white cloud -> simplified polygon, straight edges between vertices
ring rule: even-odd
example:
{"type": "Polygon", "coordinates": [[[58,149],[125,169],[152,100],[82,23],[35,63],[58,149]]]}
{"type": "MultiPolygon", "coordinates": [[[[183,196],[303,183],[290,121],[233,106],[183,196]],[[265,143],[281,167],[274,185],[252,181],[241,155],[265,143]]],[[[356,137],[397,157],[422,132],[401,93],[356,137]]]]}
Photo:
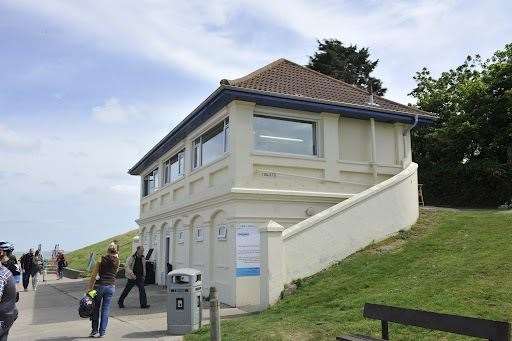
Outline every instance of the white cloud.
{"type": "Polygon", "coordinates": [[[38,150],[40,147],[41,143],[39,140],[26,136],[20,134],[12,130],[7,127],[0,124],[0,148],[7,151],[20,152],[30,152],[38,150]]]}
{"type": "Polygon", "coordinates": [[[61,23],[95,41],[99,48],[125,52],[163,63],[173,68],[179,68],[203,78],[218,80],[226,75],[237,76],[246,69],[247,60],[268,61],[268,55],[256,49],[241,49],[232,37],[234,28],[227,24],[230,17],[240,6],[234,1],[169,1],[165,0],[147,1],[101,1],[97,2],[48,0],[39,2],[26,0],[7,1],[11,6],[24,9],[50,17],[57,23],[61,23]]]}
{"type": "Polygon", "coordinates": [[[116,123],[123,122],[127,121],[131,119],[135,119],[140,117],[140,113],[135,107],[131,106],[123,106],[117,98],[110,98],[101,106],[94,107],[92,110],[92,115],[95,120],[105,123],[116,123]]]}
{"type": "MultiPolygon", "coordinates": [[[[308,1],[304,0],[216,1],[169,1],[165,0],[143,1],[129,1],[117,0],[96,2],[53,0],[42,1],[18,0],[5,0],[11,6],[49,17],[52,21],[82,35],[80,39],[89,39],[97,48],[140,57],[211,80],[238,77],[278,57],[289,57],[300,63],[307,63],[307,56],[313,53],[315,39],[336,37],[346,42],[370,47],[373,58],[379,58],[381,62],[376,72],[389,89],[387,97],[404,102],[411,100],[405,95],[414,87],[413,74],[424,66],[428,66],[435,72],[440,72],[460,63],[468,53],[477,53],[486,56],[503,46],[512,32],[512,22],[509,17],[512,2],[493,0],[482,2],[472,2],[456,0],[429,0],[384,2],[370,1],[308,1]],[[272,31],[277,27],[304,40],[304,45],[292,47],[272,31]],[[274,46],[271,50],[249,43],[254,36],[263,37],[267,46],[274,46]],[[264,23],[256,27],[243,27],[246,16],[264,23]]],[[[247,20],[248,26],[254,21],[247,20]]]]}
{"type": "Polygon", "coordinates": [[[115,185],[112,185],[110,188],[111,191],[115,193],[123,194],[127,194],[131,196],[132,198],[136,197],[135,195],[137,194],[139,190],[138,186],[134,185],[128,185],[119,184],[115,185]]]}

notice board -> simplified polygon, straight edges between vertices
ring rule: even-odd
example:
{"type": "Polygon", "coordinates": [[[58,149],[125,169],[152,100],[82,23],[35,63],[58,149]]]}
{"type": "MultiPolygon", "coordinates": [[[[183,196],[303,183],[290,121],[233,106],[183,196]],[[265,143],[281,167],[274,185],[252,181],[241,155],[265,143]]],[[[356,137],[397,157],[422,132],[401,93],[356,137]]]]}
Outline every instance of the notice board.
{"type": "Polygon", "coordinates": [[[255,276],[260,276],[260,234],[258,228],[253,224],[238,224],[236,228],[236,277],[255,276]]]}

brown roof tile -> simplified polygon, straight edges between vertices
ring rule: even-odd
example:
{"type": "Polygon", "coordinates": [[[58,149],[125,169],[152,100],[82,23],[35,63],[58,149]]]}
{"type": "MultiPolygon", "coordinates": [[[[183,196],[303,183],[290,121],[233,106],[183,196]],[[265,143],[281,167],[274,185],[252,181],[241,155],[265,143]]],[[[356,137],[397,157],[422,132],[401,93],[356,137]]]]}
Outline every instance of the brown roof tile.
{"type": "MultiPolygon", "coordinates": [[[[368,92],[360,88],[297,64],[285,59],[279,59],[241,78],[227,81],[229,85],[241,88],[249,89],[267,92],[340,103],[367,107],[372,108],[376,107],[369,104],[370,97],[368,92]]],[[[374,101],[380,108],[414,115],[418,114],[423,115],[432,116],[432,114],[413,107],[394,102],[379,96],[374,95],[374,101]]]]}

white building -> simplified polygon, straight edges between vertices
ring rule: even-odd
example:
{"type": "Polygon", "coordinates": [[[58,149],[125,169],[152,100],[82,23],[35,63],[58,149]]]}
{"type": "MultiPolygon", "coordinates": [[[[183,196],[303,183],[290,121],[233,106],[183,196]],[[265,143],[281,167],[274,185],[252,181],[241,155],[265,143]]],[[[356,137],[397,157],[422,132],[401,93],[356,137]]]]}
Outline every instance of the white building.
{"type": "Polygon", "coordinates": [[[165,281],[166,263],[171,263],[173,268],[190,267],[199,269],[203,272],[204,295],[208,294],[209,286],[216,286],[224,303],[234,306],[262,309],[276,301],[285,283],[313,274],[372,242],[408,227],[416,221],[418,213],[416,165],[411,161],[410,130],[418,124],[429,124],[434,118],[428,113],[378,97],[372,98],[366,91],[285,60],[280,59],[244,77],[234,80],[222,80],[218,89],[214,92],[130,169],[129,174],[141,176],[140,218],[136,221],[140,227],[140,240],[147,249],[154,248],[152,257],[157,265],[157,282],[163,285],[165,281]]]}

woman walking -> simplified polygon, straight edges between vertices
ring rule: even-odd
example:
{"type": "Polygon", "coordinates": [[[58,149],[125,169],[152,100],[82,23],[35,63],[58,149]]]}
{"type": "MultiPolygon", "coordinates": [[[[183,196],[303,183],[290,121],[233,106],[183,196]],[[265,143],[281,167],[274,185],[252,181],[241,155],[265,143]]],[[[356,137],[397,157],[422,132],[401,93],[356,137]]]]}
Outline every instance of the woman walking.
{"type": "Polygon", "coordinates": [[[89,283],[88,292],[93,289],[97,290],[94,298],[95,304],[93,315],[91,319],[92,323],[92,329],[89,337],[95,337],[99,332],[99,337],[104,337],[106,333],[106,330],[113,297],[115,292],[115,282],[117,273],[119,266],[118,248],[115,243],[111,243],[108,248],[107,253],[95,267],[91,275],[91,278],[89,283]],[[100,317],[100,310],[101,312],[101,320],[100,317]],[[98,281],[96,278],[99,276],[98,281]]]}
{"type": "Polygon", "coordinates": [[[37,289],[39,279],[39,275],[40,275],[43,269],[43,259],[40,250],[36,250],[36,251],[33,257],[33,264],[31,268],[32,286],[33,290],[36,291],[37,289]]]}

